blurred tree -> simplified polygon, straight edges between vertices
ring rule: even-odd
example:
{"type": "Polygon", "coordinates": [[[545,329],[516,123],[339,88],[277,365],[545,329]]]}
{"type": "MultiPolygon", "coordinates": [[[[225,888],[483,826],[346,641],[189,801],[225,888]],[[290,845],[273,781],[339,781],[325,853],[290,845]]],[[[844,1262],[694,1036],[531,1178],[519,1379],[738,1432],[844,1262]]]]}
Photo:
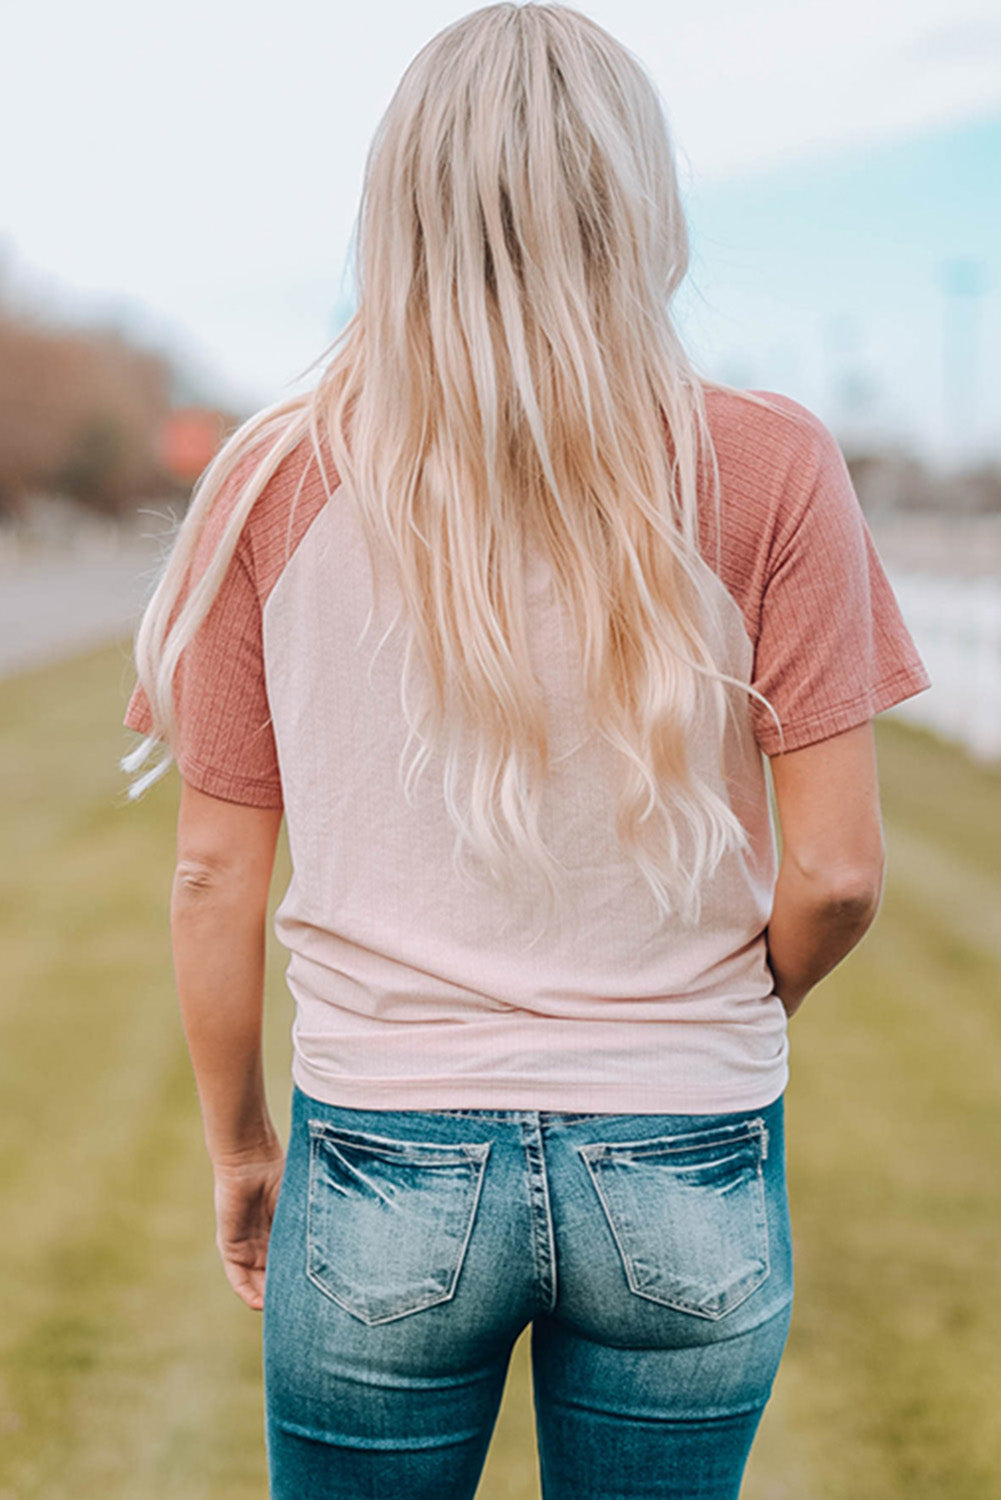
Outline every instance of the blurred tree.
{"type": "Polygon", "coordinates": [[[126,443],[118,421],[110,417],[96,417],[81,428],[74,442],[68,459],[50,478],[56,489],[98,510],[119,510],[122,502],[122,478],[126,443]]]}
{"type": "Polygon", "coordinates": [[[58,488],[89,505],[115,512],[126,510],[163,482],[158,450],[160,432],[170,407],[171,367],[165,356],[133,345],[122,331],[112,328],[55,326],[0,303],[0,495],[5,510],[20,511],[30,493],[58,488]]]}

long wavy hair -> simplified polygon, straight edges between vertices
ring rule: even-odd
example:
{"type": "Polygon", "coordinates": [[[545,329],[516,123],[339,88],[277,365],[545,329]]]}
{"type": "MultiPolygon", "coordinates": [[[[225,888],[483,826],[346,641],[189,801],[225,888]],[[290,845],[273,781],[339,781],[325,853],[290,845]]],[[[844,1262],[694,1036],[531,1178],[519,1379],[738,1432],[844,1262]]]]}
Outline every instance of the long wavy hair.
{"type": "Polygon", "coordinates": [[[409,636],[400,706],[420,749],[406,776],[407,789],[437,747],[444,752],[443,794],[450,818],[503,889],[537,870],[553,895],[561,868],[539,833],[539,808],[550,765],[546,705],[529,658],[523,547],[542,549],[560,598],[577,624],[588,710],[595,728],[620,754],[616,836],[645,877],[659,908],[697,920],[700,889],[728,848],[747,847],[747,831],[688,752],[696,724],[712,723],[720,766],[729,687],[768,699],[718,668],[712,656],[714,592],[698,554],[698,474],[707,471],[719,522],[719,473],[706,419],[705,388],[716,387],[769,407],[768,398],[700,377],[678,338],[669,305],[689,265],[689,246],[664,108],[654,83],[634,55],[584,14],[561,4],[498,3],[473,11],[435,35],[408,65],[371,142],[354,230],[356,309],[329,348],[313,389],[260,410],[229,437],[196,485],[135,636],[135,664],[152,711],[153,730],[119,765],[132,773],[162,741],[168,754],[128,788],[133,798],[165,772],[177,744],[172,685],[177,662],[212,604],[250,511],[283,460],[308,440],[329,500],[341,479],[356,497],[371,556],[391,559],[409,636]],[[241,488],[210,564],[177,610],[200,535],[219,492],[241,464],[241,488]],[[406,686],[416,652],[425,669],[413,710],[406,686]],[[456,789],[460,769],[469,768],[469,796],[461,803],[456,789]]]}

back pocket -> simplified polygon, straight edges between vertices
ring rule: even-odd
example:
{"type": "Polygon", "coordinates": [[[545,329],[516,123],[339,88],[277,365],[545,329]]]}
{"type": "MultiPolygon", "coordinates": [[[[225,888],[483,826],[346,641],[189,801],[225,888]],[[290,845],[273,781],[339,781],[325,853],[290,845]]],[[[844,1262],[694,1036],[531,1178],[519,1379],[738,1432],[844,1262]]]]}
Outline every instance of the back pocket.
{"type": "Polygon", "coordinates": [[[633,1141],[582,1144],[578,1147],[618,1248],[629,1287],[638,1296],[706,1319],[720,1319],[743,1302],[768,1278],[770,1266],[763,1169],[768,1137],[765,1121],[756,1119],[688,1132],[633,1141]]]}
{"type": "Polygon", "coordinates": [[[401,1140],[335,1127],[318,1119],[308,1121],[310,1140],[307,1218],[307,1276],[322,1292],[361,1321],[372,1324],[390,1321],[453,1298],[476,1214],[490,1143],[442,1144],[401,1140]]]}

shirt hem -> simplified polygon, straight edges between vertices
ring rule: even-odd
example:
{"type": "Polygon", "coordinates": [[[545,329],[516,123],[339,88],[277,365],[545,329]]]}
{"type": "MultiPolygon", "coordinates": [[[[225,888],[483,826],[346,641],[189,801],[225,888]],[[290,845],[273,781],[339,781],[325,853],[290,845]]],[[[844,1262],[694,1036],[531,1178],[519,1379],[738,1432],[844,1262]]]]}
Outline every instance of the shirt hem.
{"type": "Polygon", "coordinates": [[[930,687],[932,679],[922,666],[901,668],[875,684],[865,692],[842,704],[783,724],[784,738],[781,743],[769,722],[767,734],[763,729],[758,736],[758,744],[765,754],[772,756],[813,744],[863,724],[930,687]]]}
{"type": "Polygon", "coordinates": [[[779,1068],[745,1088],[692,1090],[615,1082],[586,1084],[556,1080],[519,1087],[507,1081],[483,1075],[479,1080],[438,1078],[360,1079],[356,1077],[331,1080],[296,1053],[292,1059],[291,1078],[301,1091],[321,1104],[378,1111],[455,1109],[650,1114],[712,1114],[767,1107],[786,1090],[790,1074],[787,1057],[779,1068]]]}

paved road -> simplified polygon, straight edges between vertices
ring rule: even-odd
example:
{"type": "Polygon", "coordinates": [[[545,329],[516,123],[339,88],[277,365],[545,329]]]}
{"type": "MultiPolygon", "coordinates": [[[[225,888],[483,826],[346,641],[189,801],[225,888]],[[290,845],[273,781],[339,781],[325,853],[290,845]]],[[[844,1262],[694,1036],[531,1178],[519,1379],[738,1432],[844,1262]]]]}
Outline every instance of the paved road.
{"type": "MultiPolygon", "coordinates": [[[[134,630],[158,572],[162,545],[155,532],[144,536],[126,535],[116,545],[95,543],[61,551],[50,549],[26,557],[0,556],[0,677],[126,636],[134,630]]],[[[872,525],[878,549],[888,568],[902,571],[950,572],[958,576],[1001,575],[1001,516],[957,518],[947,522],[939,516],[878,517],[872,525]]]]}
{"type": "Polygon", "coordinates": [[[161,556],[154,540],[129,540],[116,549],[55,553],[6,562],[0,572],[0,677],[27,670],[127,636],[134,630],[156,578],[161,556]]]}

